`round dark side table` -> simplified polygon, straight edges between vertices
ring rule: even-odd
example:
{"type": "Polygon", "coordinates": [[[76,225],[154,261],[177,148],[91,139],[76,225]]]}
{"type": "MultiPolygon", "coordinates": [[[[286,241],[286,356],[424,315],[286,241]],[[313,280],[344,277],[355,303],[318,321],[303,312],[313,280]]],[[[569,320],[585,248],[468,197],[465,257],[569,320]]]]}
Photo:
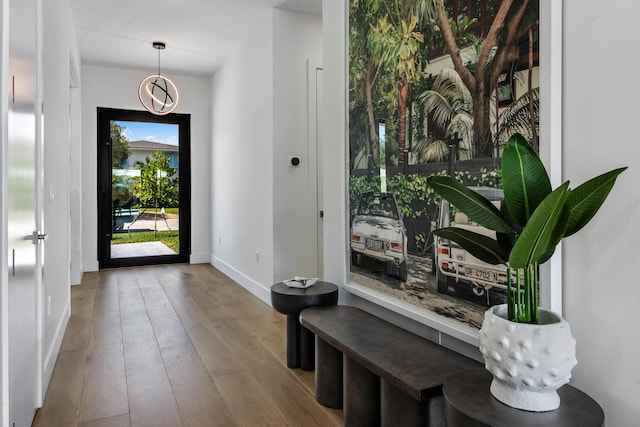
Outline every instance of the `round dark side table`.
{"type": "Polygon", "coordinates": [[[271,288],[271,301],[274,309],[287,316],[287,333],[286,337],[287,355],[287,367],[292,368],[300,368],[306,371],[313,371],[315,363],[315,350],[314,335],[300,324],[299,319],[300,312],[305,308],[315,306],[321,306],[336,305],[338,300],[338,287],[334,284],[318,280],[315,284],[305,289],[289,287],[282,282],[274,284],[271,288]]]}
{"type": "Polygon", "coordinates": [[[554,411],[540,412],[531,412],[512,408],[502,403],[493,397],[490,392],[490,384],[493,376],[483,368],[462,371],[449,377],[444,383],[443,390],[446,405],[447,423],[449,427],[503,426],[534,427],[579,427],[604,426],[604,413],[601,407],[591,398],[583,392],[570,385],[565,385],[557,390],[560,397],[560,407],[554,411]]]}

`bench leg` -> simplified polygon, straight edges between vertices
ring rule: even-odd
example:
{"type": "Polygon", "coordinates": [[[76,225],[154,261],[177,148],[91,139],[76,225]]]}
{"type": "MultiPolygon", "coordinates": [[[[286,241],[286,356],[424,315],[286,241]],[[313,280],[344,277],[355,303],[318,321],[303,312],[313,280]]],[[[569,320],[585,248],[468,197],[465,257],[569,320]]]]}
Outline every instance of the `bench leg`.
{"type": "Polygon", "coordinates": [[[422,403],[415,400],[392,385],[384,380],[381,380],[381,423],[383,426],[420,427],[424,426],[435,427],[444,427],[446,424],[444,416],[444,411],[442,407],[443,401],[441,396],[436,397],[426,402],[422,403]]]}
{"type": "Polygon", "coordinates": [[[301,369],[305,371],[313,371],[315,367],[315,335],[310,331],[303,326],[300,326],[300,355],[301,359],[300,364],[301,369]]]}
{"type": "Polygon", "coordinates": [[[298,319],[298,315],[287,315],[286,324],[287,328],[286,339],[287,366],[290,368],[296,368],[300,367],[300,344],[301,326],[298,319]]]}
{"type": "Polygon", "coordinates": [[[439,396],[429,400],[428,405],[428,413],[429,427],[447,427],[447,422],[445,404],[445,400],[444,396],[439,396]]]}
{"type": "Polygon", "coordinates": [[[343,407],[343,358],[342,353],[316,336],[316,355],[315,390],[315,397],[318,402],[324,406],[331,408],[340,409],[343,407]]]}
{"type": "Polygon", "coordinates": [[[381,425],[380,414],[380,381],[379,377],[370,372],[348,357],[344,355],[344,427],[351,427],[361,426],[368,427],[375,427],[381,425]]]}

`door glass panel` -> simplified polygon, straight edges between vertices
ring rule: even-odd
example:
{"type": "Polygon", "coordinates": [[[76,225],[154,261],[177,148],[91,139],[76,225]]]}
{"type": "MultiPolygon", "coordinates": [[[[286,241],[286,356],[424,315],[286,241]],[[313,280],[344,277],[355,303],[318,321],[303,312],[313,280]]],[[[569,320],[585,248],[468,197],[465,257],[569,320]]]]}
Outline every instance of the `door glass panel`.
{"type": "Polygon", "coordinates": [[[2,324],[8,328],[2,331],[2,350],[6,349],[7,367],[1,370],[8,376],[2,376],[3,390],[3,408],[8,421],[3,425],[24,426],[31,425],[38,404],[37,397],[42,375],[38,372],[42,326],[39,320],[38,300],[42,267],[42,245],[33,240],[33,232],[38,233],[41,217],[39,200],[42,183],[42,156],[42,145],[38,130],[41,123],[37,113],[40,96],[38,88],[37,38],[38,34],[37,3],[32,0],[11,0],[0,15],[10,10],[8,30],[3,33],[3,42],[9,34],[8,72],[10,77],[3,75],[9,82],[10,96],[2,95],[11,100],[0,109],[6,114],[2,126],[7,132],[0,157],[6,170],[6,185],[2,208],[6,210],[7,232],[0,237],[5,240],[8,253],[8,270],[1,271],[7,279],[7,301],[3,301],[2,324]]]}
{"type": "Polygon", "coordinates": [[[111,241],[111,258],[153,257],[178,254],[180,250],[179,221],[180,210],[179,201],[179,124],[111,120],[110,124],[111,142],[111,198],[112,202],[111,217],[112,228],[111,241]]]}

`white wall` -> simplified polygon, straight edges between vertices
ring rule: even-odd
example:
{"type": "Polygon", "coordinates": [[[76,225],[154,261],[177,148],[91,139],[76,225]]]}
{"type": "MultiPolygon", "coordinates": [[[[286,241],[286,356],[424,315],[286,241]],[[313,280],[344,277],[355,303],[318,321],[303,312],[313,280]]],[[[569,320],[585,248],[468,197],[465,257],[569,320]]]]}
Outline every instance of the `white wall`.
{"type": "Polygon", "coordinates": [[[213,190],[211,200],[213,234],[211,263],[264,300],[269,300],[269,290],[273,277],[273,154],[274,150],[273,93],[273,11],[265,8],[263,19],[257,20],[255,26],[243,27],[245,39],[235,55],[222,65],[212,78],[212,150],[211,165],[213,190]]]}
{"type": "Polygon", "coordinates": [[[235,56],[229,59],[214,75],[212,92],[213,104],[212,126],[213,144],[212,169],[213,250],[212,263],[265,301],[270,299],[269,288],[273,283],[295,275],[317,275],[315,237],[317,211],[311,206],[316,197],[316,183],[309,160],[314,156],[309,151],[307,112],[307,60],[322,58],[322,20],[318,17],[275,9],[266,9],[260,25],[253,27],[235,56]],[[289,167],[288,155],[301,156],[300,167],[289,167]]]}
{"type": "MultiPolygon", "coordinates": [[[[640,417],[640,341],[637,329],[637,306],[640,299],[640,288],[634,282],[636,245],[640,238],[640,228],[633,225],[640,214],[640,196],[637,184],[640,180],[640,146],[635,126],[640,85],[635,84],[640,58],[635,53],[635,20],[640,14],[640,4],[634,0],[618,0],[611,2],[565,0],[563,14],[563,53],[562,176],[576,184],[607,170],[624,165],[631,167],[620,178],[603,208],[585,230],[567,240],[563,248],[563,313],[570,324],[577,342],[578,364],[573,372],[572,383],[598,401],[605,411],[607,426],[632,426],[640,417]]],[[[327,1],[323,1],[325,116],[325,148],[325,279],[341,284],[345,278],[346,260],[345,180],[346,113],[345,109],[346,73],[344,33],[346,1],[327,1]]],[[[346,298],[350,303],[365,304],[361,299],[346,298]]],[[[424,335],[428,335],[428,328],[422,327],[424,335]]],[[[418,334],[421,327],[413,325],[418,334]]]]}
{"type": "Polygon", "coordinates": [[[315,141],[308,141],[307,59],[319,60],[322,56],[322,19],[318,17],[274,9],[274,64],[273,80],[274,94],[274,145],[273,149],[274,181],[274,274],[273,283],[298,275],[317,278],[317,200],[315,141]],[[289,164],[289,155],[300,156],[300,166],[294,167],[289,164]]]}
{"type": "MultiPolygon", "coordinates": [[[[152,63],[148,72],[88,65],[82,65],[82,183],[83,234],[82,239],[84,271],[98,271],[97,251],[97,143],[96,139],[97,129],[97,107],[143,110],[137,96],[138,83],[152,70],[152,63]]],[[[211,134],[210,119],[211,115],[210,86],[210,79],[175,75],[170,75],[180,92],[180,103],[175,112],[191,115],[191,253],[190,263],[210,262],[211,213],[210,206],[211,134]]]]}
{"type": "MultiPolygon", "coordinates": [[[[70,111],[78,114],[78,97],[73,98],[75,103],[71,106],[70,85],[70,61],[80,62],[76,39],[69,7],[67,0],[50,0],[43,3],[43,106],[44,126],[43,130],[44,150],[44,192],[43,197],[44,219],[44,231],[50,238],[44,245],[43,305],[43,324],[44,328],[43,341],[43,376],[44,392],[51,376],[70,312],[70,268],[71,250],[70,213],[71,177],[78,174],[80,170],[80,164],[71,164],[71,121],[77,126],[79,122],[77,117],[71,120],[70,111]]],[[[78,212],[71,212],[72,217],[77,218],[78,212]]],[[[76,139],[72,144],[77,145],[77,132],[74,132],[76,139]]]]}
{"type": "Polygon", "coordinates": [[[637,18],[640,14],[640,4],[635,0],[617,0],[612,2],[564,0],[563,99],[563,138],[562,143],[563,177],[576,185],[595,175],[620,166],[629,166],[628,170],[621,175],[608,200],[590,224],[579,234],[568,239],[564,245],[563,266],[564,313],[576,338],[578,364],[573,372],[573,383],[594,397],[604,408],[608,426],[636,426],[640,417],[640,342],[638,330],[638,302],[640,298],[640,288],[637,284],[637,245],[640,240],[640,228],[634,224],[640,216],[640,147],[637,127],[640,87],[637,83],[637,71],[640,66],[640,57],[636,54],[635,31],[637,18]]]}

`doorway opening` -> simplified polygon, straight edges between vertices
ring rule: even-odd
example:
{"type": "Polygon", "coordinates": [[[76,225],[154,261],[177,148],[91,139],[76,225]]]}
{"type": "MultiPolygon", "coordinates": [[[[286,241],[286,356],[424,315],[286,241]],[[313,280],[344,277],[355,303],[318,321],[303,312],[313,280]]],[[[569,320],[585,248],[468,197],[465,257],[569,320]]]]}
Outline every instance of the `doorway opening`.
{"type": "Polygon", "coordinates": [[[190,114],[171,114],[159,116],[143,111],[98,108],[98,257],[100,269],[104,268],[188,262],[190,250],[190,114]]]}

